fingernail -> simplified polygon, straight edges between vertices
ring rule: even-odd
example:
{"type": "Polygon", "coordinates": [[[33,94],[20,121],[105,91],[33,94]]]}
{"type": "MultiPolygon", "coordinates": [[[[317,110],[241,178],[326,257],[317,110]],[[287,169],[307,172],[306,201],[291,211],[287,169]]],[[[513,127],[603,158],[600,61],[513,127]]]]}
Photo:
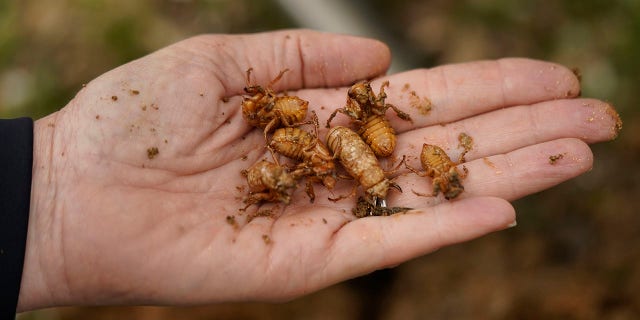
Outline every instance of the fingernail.
{"type": "Polygon", "coordinates": [[[507,225],[507,228],[511,228],[517,226],[517,222],[515,219],[513,222],[507,225]]]}

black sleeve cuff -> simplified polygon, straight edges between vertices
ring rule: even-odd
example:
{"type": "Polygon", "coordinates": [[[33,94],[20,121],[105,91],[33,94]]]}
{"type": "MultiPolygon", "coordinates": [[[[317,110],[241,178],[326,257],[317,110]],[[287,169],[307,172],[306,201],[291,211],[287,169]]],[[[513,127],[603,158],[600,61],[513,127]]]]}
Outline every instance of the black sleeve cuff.
{"type": "Polygon", "coordinates": [[[0,119],[0,319],[14,319],[19,293],[25,254],[30,204],[33,152],[33,122],[29,117],[9,120],[0,119]]]}

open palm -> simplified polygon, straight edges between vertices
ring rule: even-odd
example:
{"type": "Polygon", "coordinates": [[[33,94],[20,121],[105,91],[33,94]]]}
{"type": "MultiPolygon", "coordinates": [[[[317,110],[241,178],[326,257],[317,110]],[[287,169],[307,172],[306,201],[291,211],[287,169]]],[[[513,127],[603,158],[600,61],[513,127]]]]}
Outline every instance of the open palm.
{"type": "MultiPolygon", "coordinates": [[[[356,81],[381,76],[389,65],[389,50],[378,41],[298,30],[248,35],[210,35],[191,38],[106,73],[88,84],[65,108],[37,122],[32,205],[27,256],[20,299],[20,309],[67,304],[115,304],[124,303],[193,304],[240,300],[279,300],[292,298],[343,280],[405,261],[446,245],[470,239],[514,224],[515,215],[509,201],[547,188],[589,170],[593,161],[587,143],[610,139],[616,135],[616,113],[600,100],[574,99],[579,93],[579,83],[569,69],[550,63],[521,59],[478,62],[405,72],[374,81],[374,89],[389,79],[388,100],[412,115],[412,123],[388,114],[398,132],[397,155],[407,155],[411,166],[418,167],[417,157],[424,142],[440,145],[455,158],[460,152],[457,137],[462,131],[474,139],[473,149],[466,155],[469,175],[463,182],[466,191],[455,201],[417,196],[412,191],[428,193],[431,180],[400,171],[395,179],[405,193],[389,192],[389,205],[417,208],[403,215],[354,219],[351,213],[355,198],[331,203],[327,189],[316,184],[316,202],[311,204],[302,190],[295,191],[291,205],[266,204],[241,211],[246,182],[240,171],[268,155],[262,133],[244,123],[240,109],[247,68],[253,68],[256,83],[266,85],[281,69],[291,70],[273,87],[308,100],[323,122],[332,110],[344,104],[348,86],[356,81]],[[551,165],[548,157],[563,155],[551,165]]],[[[333,194],[348,194],[352,181],[341,181],[333,194]]],[[[333,125],[347,124],[349,120],[339,114],[333,125]]]]}

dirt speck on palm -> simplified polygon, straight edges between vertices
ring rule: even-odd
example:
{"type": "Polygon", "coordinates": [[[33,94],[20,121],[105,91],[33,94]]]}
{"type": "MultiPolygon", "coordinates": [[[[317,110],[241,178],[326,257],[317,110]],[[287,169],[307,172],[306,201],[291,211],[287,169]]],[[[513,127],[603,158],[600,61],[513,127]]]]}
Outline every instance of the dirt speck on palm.
{"type": "Polygon", "coordinates": [[[225,219],[227,223],[233,227],[235,229],[237,229],[239,227],[234,215],[227,215],[225,219]]]}
{"type": "Polygon", "coordinates": [[[156,147],[151,147],[147,149],[147,155],[148,159],[154,159],[159,153],[159,149],[156,147]]]}

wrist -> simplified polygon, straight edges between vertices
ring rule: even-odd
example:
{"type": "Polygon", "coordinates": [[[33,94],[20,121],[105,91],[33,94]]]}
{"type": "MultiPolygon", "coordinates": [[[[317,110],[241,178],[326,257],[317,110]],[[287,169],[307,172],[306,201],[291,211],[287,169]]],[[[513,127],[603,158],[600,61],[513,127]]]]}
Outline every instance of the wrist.
{"type": "Polygon", "coordinates": [[[60,218],[56,213],[56,201],[58,192],[54,163],[56,123],[57,113],[51,115],[34,122],[32,180],[29,219],[26,247],[22,279],[17,309],[19,312],[57,305],[64,300],[66,287],[62,273],[64,260],[60,230],[60,218]]]}

